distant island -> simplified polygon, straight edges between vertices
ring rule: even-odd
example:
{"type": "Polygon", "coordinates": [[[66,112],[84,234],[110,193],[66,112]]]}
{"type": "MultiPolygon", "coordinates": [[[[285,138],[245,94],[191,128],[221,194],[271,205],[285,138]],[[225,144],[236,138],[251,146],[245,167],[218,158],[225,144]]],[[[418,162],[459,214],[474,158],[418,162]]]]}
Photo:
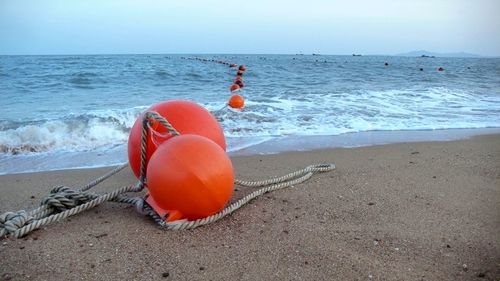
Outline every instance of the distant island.
{"type": "Polygon", "coordinates": [[[405,53],[397,54],[395,55],[397,56],[418,57],[430,58],[437,57],[448,57],[467,58],[479,58],[484,56],[468,53],[463,52],[447,53],[439,53],[422,50],[417,50],[419,51],[413,51],[405,53]]]}

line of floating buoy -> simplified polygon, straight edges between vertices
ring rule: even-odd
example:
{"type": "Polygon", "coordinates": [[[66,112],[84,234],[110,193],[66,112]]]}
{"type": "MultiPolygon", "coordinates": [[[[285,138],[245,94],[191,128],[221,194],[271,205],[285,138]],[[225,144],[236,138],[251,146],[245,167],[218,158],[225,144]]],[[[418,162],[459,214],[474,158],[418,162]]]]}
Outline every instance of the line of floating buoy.
{"type": "Polygon", "coordinates": [[[232,68],[237,66],[237,64],[232,63],[221,60],[213,59],[202,58],[196,57],[181,57],[181,59],[188,60],[194,60],[204,62],[212,62],[220,64],[226,65],[232,68]]]}
{"type": "Polygon", "coordinates": [[[222,108],[219,111],[228,106],[235,109],[242,109],[244,106],[244,98],[239,94],[245,86],[243,79],[243,74],[246,70],[245,65],[239,65],[221,60],[196,57],[181,57],[181,59],[188,60],[194,60],[204,62],[213,62],[225,65],[227,65],[232,68],[238,66],[236,76],[233,82],[230,86],[229,89],[232,94],[228,101],[228,103],[222,108]]]}
{"type": "MultiPolygon", "coordinates": [[[[438,67],[437,70],[439,72],[441,72],[445,70],[443,67],[438,67]]],[[[389,66],[389,64],[390,63],[386,62],[385,61],[384,66],[388,67],[386,66],[389,66]]],[[[419,71],[423,71],[424,70],[421,66],[419,69],[419,71]]],[[[467,68],[470,69],[470,67],[467,68]]]]}
{"type": "Polygon", "coordinates": [[[245,86],[244,82],[243,81],[243,74],[246,70],[246,69],[245,65],[240,65],[238,68],[235,79],[231,85],[230,86],[230,91],[232,94],[228,102],[228,105],[232,108],[238,109],[242,109],[244,106],[244,98],[239,94],[238,94],[245,86]]]}

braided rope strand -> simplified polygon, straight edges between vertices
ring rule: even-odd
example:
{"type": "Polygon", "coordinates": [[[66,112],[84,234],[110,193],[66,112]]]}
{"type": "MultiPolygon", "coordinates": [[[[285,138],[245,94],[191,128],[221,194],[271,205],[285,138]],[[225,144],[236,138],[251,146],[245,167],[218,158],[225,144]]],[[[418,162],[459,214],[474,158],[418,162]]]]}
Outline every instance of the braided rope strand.
{"type": "Polygon", "coordinates": [[[80,188],[80,191],[86,191],[102,182],[112,176],[119,172],[125,168],[129,166],[128,162],[127,162],[120,165],[114,169],[98,178],[85,185],[80,188]]]}
{"type": "Polygon", "coordinates": [[[137,188],[132,185],[130,186],[126,186],[109,193],[100,196],[95,199],[67,210],[47,217],[33,222],[23,227],[18,229],[13,233],[13,237],[19,238],[24,236],[30,232],[43,226],[79,213],[92,208],[106,201],[108,201],[116,197],[121,194],[135,190],[137,188]]]}

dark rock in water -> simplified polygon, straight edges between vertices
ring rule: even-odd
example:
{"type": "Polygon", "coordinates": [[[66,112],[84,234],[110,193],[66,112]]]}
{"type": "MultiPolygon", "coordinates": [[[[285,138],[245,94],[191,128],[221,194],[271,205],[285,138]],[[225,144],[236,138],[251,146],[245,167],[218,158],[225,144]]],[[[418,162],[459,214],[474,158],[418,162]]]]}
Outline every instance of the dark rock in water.
{"type": "Polygon", "coordinates": [[[162,274],[163,279],[164,278],[169,277],[169,272],[168,271],[163,273],[162,274]]]}

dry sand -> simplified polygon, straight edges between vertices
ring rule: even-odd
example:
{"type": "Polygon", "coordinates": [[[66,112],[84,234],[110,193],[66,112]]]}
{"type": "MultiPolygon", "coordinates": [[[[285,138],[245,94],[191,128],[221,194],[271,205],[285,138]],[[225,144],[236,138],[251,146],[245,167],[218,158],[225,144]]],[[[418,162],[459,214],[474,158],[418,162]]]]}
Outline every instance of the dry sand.
{"type": "MultiPolygon", "coordinates": [[[[313,163],[333,162],[338,166],[335,171],[317,175],[305,183],[260,197],[230,216],[216,223],[188,231],[170,232],[161,230],[149,219],[137,213],[129,206],[108,202],[94,209],[36,231],[21,239],[0,239],[0,280],[500,280],[500,134],[452,142],[407,143],[348,149],[336,149],[263,156],[237,157],[232,159],[239,178],[253,180],[282,175],[313,163]]],[[[86,169],[0,176],[0,212],[33,208],[53,186],[62,184],[75,187],[85,184],[109,169],[86,169]]],[[[102,184],[95,191],[103,192],[136,182],[129,170],[124,170],[102,184]]],[[[234,197],[241,197],[247,191],[239,187],[234,197]]]]}

